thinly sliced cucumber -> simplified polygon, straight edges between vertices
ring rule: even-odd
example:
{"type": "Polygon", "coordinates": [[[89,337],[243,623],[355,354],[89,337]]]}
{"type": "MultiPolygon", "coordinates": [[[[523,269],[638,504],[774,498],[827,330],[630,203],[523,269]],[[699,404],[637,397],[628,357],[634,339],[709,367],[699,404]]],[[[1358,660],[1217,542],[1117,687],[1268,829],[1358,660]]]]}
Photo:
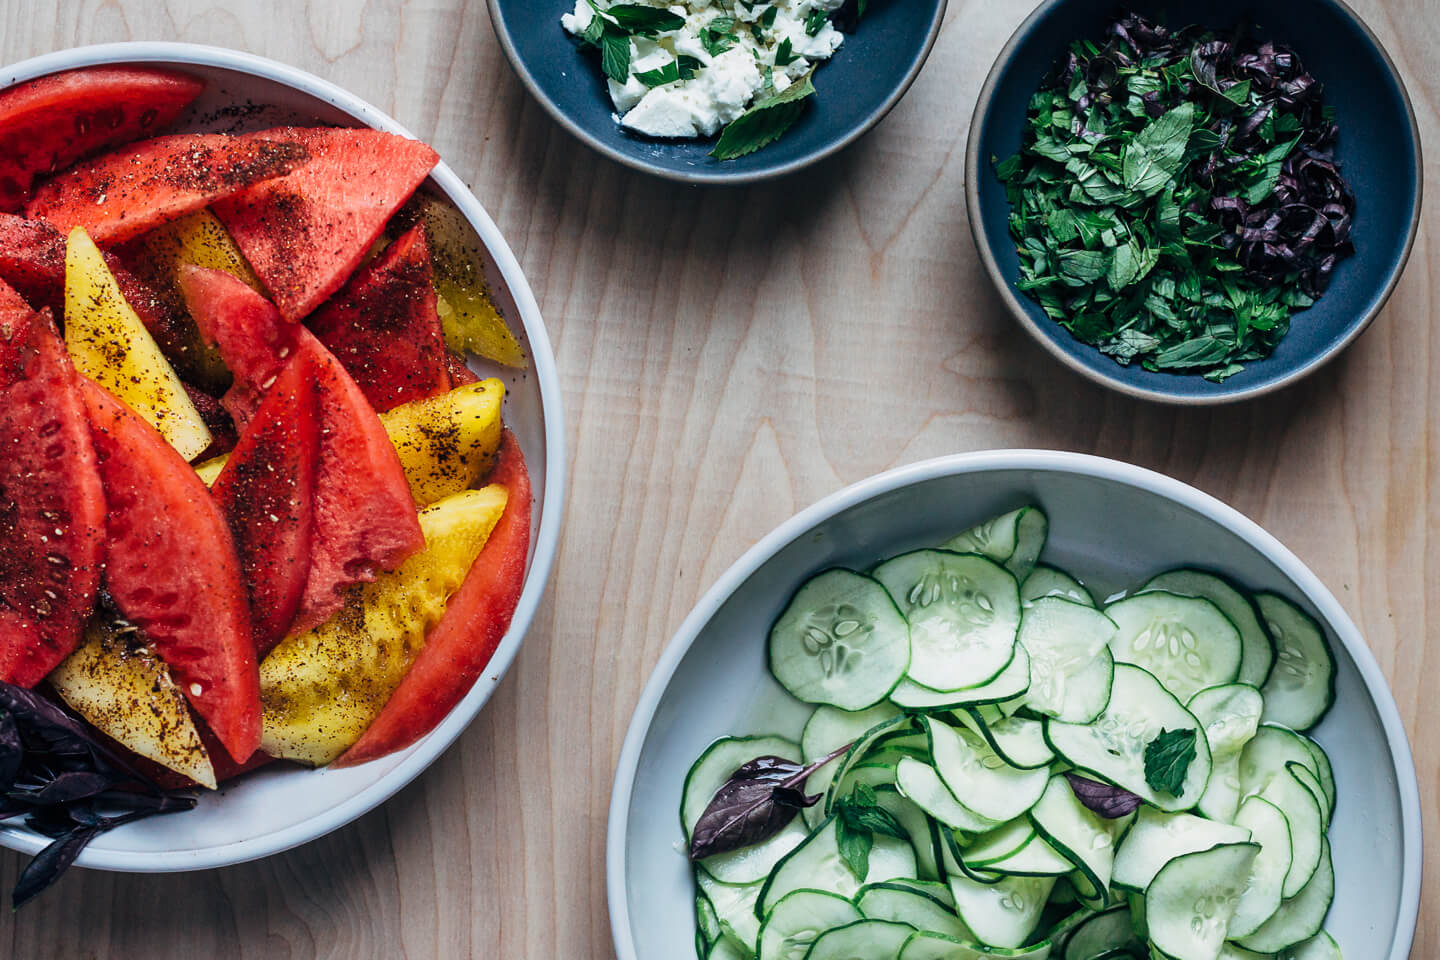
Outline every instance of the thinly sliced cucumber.
{"type": "Polygon", "coordinates": [[[1311,617],[1288,600],[1273,593],[1260,593],[1255,599],[1276,646],[1276,661],[1269,678],[1262,688],[1265,704],[1264,721],[1279,723],[1296,730],[1306,730],[1318,724],[1333,703],[1335,696],[1335,661],[1322,627],[1311,617]]]}
{"type": "Polygon", "coordinates": [[[907,940],[900,953],[898,960],[998,960],[1047,960],[1055,956],[1049,941],[1013,950],[993,948],[926,931],[917,931],[907,940]]]}
{"type": "Polygon", "coordinates": [[[1239,778],[1239,753],[1257,732],[1263,701],[1258,690],[1245,683],[1216,685],[1197,692],[1186,707],[1203,726],[1212,753],[1212,775],[1197,807],[1207,817],[1224,822],[1231,822],[1240,803],[1239,778]]]}
{"type": "Polygon", "coordinates": [[[1076,797],[1064,775],[1054,775],[1040,800],[1028,815],[1037,832],[1086,876],[1092,896],[1098,896],[1110,886],[1116,848],[1109,823],[1083,805],[1076,797]]]}
{"type": "Polygon", "coordinates": [[[1286,875],[1282,895],[1288,899],[1296,896],[1311,880],[1320,863],[1325,840],[1319,801],[1287,768],[1286,773],[1271,780],[1258,795],[1280,809],[1289,823],[1291,840],[1291,865],[1286,875]]]}
{"type": "Polygon", "coordinates": [[[1226,938],[1226,931],[1259,849],[1258,844],[1244,843],[1219,846],[1179,857],[1164,865],[1145,892],[1146,924],[1151,943],[1164,953],[1178,960],[1214,960],[1226,938]]]}
{"type": "Polygon", "coordinates": [[[1025,695],[1030,683],[1030,658],[1027,652],[1017,644],[1011,660],[998,676],[979,686],[964,690],[948,692],[936,691],[909,680],[902,680],[891,695],[891,702],[907,711],[924,712],[946,711],[976,704],[1003,704],[1025,695]]]}
{"type": "Polygon", "coordinates": [[[954,912],[954,900],[947,883],[898,878],[885,883],[901,886],[924,894],[935,900],[950,911],[954,912]]]}
{"type": "MultiPolygon", "coordinates": [[[[1052,945],[1054,957],[1063,958],[1065,946],[1078,928],[1100,912],[1089,908],[1075,907],[1073,911],[1053,924],[1046,937],[1052,945]]],[[[1052,890],[1048,902],[1049,909],[1055,909],[1074,902],[1074,894],[1072,889],[1067,896],[1065,892],[1070,882],[1067,878],[1060,878],[1052,890]]]]}
{"type": "Polygon", "coordinates": [[[1037,927],[1044,905],[1055,882],[1055,877],[1006,877],[990,884],[977,882],[962,874],[948,878],[959,916],[971,929],[979,942],[990,947],[1017,948],[1026,942],[1037,927]]]}
{"type": "Polygon", "coordinates": [[[713,943],[722,935],[719,918],[712,903],[703,890],[697,889],[695,900],[695,904],[697,923],[697,934],[704,949],[700,950],[701,955],[707,952],[709,945],[713,943]]]}
{"type": "Polygon", "coordinates": [[[1048,781],[1048,770],[1023,770],[1006,764],[984,740],[967,730],[954,728],[933,718],[926,718],[925,725],[931,739],[931,753],[935,767],[942,780],[960,802],[983,817],[1003,822],[1022,815],[1040,798],[1048,781]]]}
{"type": "Polygon", "coordinates": [[[1267,680],[1275,658],[1274,645],[1252,599],[1224,578],[1204,571],[1183,568],[1163,573],[1151,579],[1141,588],[1141,592],[1158,590],[1184,596],[1199,597],[1210,601],[1227,617],[1240,633],[1242,644],[1242,656],[1237,680],[1259,688],[1267,680]]]}
{"type": "Polygon", "coordinates": [[[964,876],[974,882],[986,885],[997,883],[1004,878],[1001,874],[970,868],[962,859],[967,848],[962,845],[967,842],[968,836],[959,831],[942,830],[941,862],[948,881],[951,877],[964,876]]]}
{"type": "Polygon", "coordinates": [[[770,630],[767,653],[770,671],[786,690],[802,701],[834,706],[856,712],[883,701],[907,671],[910,659],[909,628],[903,615],[880,584],[865,575],[838,568],[819,573],[802,586],[770,630]]]}
{"type": "Polygon", "coordinates": [[[706,960],[751,960],[753,955],[742,947],[735,941],[728,937],[722,937],[721,939],[713,943],[704,955],[706,960]]]}
{"type": "Polygon", "coordinates": [[[1111,669],[1106,665],[1096,668],[1097,659],[1116,637],[1118,628],[1111,618],[1088,606],[1055,596],[1036,600],[1023,610],[1018,643],[1029,654],[1031,662],[1031,682],[1025,696],[1025,705],[1035,712],[1073,722],[1087,722],[1095,718],[1108,700],[1111,669]]]}
{"type": "Polygon", "coordinates": [[[804,760],[808,763],[830,754],[841,747],[852,743],[884,722],[897,716],[900,711],[886,702],[862,711],[846,711],[829,705],[817,707],[807,722],[801,736],[800,744],[804,760]]]}
{"type": "Polygon", "coordinates": [[[1048,532],[1048,521],[1043,511],[1033,507],[1023,507],[987,521],[953,538],[944,544],[945,549],[961,552],[977,553],[1003,565],[1022,581],[1028,576],[1043,548],[1048,532]]]}
{"type": "Polygon", "coordinates": [[[897,766],[897,786],[900,792],[933,818],[947,827],[973,833],[984,832],[996,826],[997,822],[974,813],[957,800],[932,766],[912,758],[903,758],[897,766]]]}
{"type": "Polygon", "coordinates": [[[1316,800],[1321,817],[1321,823],[1322,831],[1328,832],[1330,823],[1328,802],[1323,789],[1317,776],[1309,767],[1295,762],[1287,763],[1287,769],[1299,782],[1309,790],[1316,800]]]}
{"type": "Polygon", "coordinates": [[[1290,868],[1291,856],[1290,828],[1288,821],[1279,808],[1257,795],[1245,801],[1236,813],[1236,826],[1250,830],[1252,840],[1261,846],[1252,866],[1250,876],[1228,928],[1227,938],[1236,939],[1254,933],[1280,906],[1285,878],[1290,868]]]}
{"type": "Polygon", "coordinates": [[[1064,954],[1065,960],[1097,960],[1128,949],[1138,942],[1134,930],[1128,907],[1122,905],[1093,915],[1081,923],[1067,939],[1064,954]]]}
{"type": "Polygon", "coordinates": [[[760,928],[756,960],[802,960],[822,931],[860,921],[864,916],[851,901],[835,893],[811,889],[794,890],[778,901],[760,928]]]}
{"type": "Polygon", "coordinates": [[[1137,812],[1136,820],[1119,845],[1114,863],[1112,882],[1115,887],[1144,892],[1166,863],[1179,857],[1218,846],[1244,843],[1250,840],[1250,831],[1242,827],[1212,821],[1185,813],[1170,814],[1143,805],[1137,812]]]}
{"type": "Polygon", "coordinates": [[[1117,662],[1133,663],[1146,669],[1183,702],[1205,687],[1234,681],[1238,674],[1243,649],[1240,633],[1215,604],[1199,597],[1184,597],[1161,590],[1131,596],[1110,605],[1105,611],[1118,626],[1118,634],[1109,647],[1117,662]]]}
{"type": "Polygon", "coordinates": [[[1055,752],[1078,769],[1126,789],[1162,810],[1175,811],[1193,808],[1203,793],[1212,768],[1209,748],[1198,722],[1160,682],[1145,670],[1129,664],[1116,663],[1111,697],[1105,711],[1091,724],[1072,724],[1050,719],[1046,721],[1046,738],[1055,752]],[[1174,731],[1192,729],[1196,734],[1196,755],[1189,768],[1179,797],[1152,790],[1145,779],[1144,749],[1163,730],[1174,731]]]}
{"type": "MultiPolygon", "coordinates": [[[[740,766],[762,756],[775,756],[795,762],[800,761],[800,748],[794,742],[778,737],[756,737],[722,738],[711,745],[691,767],[683,786],[681,816],[687,843],[697,822],[719,789],[740,766]]],[[[711,856],[700,862],[703,869],[715,879],[728,884],[741,884],[762,880],[782,857],[804,840],[807,831],[803,821],[796,819],[762,843],[711,856]]]]}
{"type": "Polygon", "coordinates": [[[964,850],[962,859],[974,869],[986,868],[989,864],[1002,860],[1019,851],[1035,834],[1035,829],[1025,817],[1018,817],[978,836],[964,850]]]}
{"type": "Polygon", "coordinates": [[[806,960],[858,960],[862,958],[898,956],[900,950],[915,930],[908,925],[884,920],[862,920],[825,931],[815,941],[806,955],[806,960]]]}
{"type": "Polygon", "coordinates": [[[710,878],[703,870],[696,870],[697,884],[713,905],[723,932],[744,946],[747,952],[753,954],[758,944],[760,922],[756,912],[756,907],[764,882],[734,885],[720,883],[710,878]]]}
{"type": "Polygon", "coordinates": [[[909,679],[934,690],[949,691],[975,687],[998,675],[1011,662],[1020,618],[1018,587],[1013,574],[982,556],[938,550],[917,550],[892,559],[875,568],[873,575],[889,592],[910,626],[909,679]]]}
{"type": "Polygon", "coordinates": [[[1028,605],[1038,599],[1046,597],[1057,597],[1092,607],[1096,606],[1093,597],[1081,582],[1065,571],[1043,564],[1037,564],[1033,571],[1021,582],[1020,595],[1022,605],[1028,605]]]}
{"type": "Polygon", "coordinates": [[[1333,770],[1329,757],[1321,746],[1311,738],[1305,737],[1305,744],[1310,751],[1315,762],[1314,770],[1318,778],[1328,806],[1329,814],[1332,819],[1336,807],[1337,793],[1333,770]]]}
{"type": "Polygon", "coordinates": [[[889,812],[908,833],[916,856],[917,875],[920,880],[938,881],[941,876],[937,859],[935,825],[923,809],[900,793],[896,784],[888,783],[875,786],[877,804],[889,812]]]}
{"type": "Polygon", "coordinates": [[[987,872],[1002,874],[1006,876],[1061,877],[1074,871],[1074,864],[1036,831],[1021,848],[1000,860],[994,862],[983,868],[987,872]]]}
{"type": "Polygon", "coordinates": [[[1265,722],[1258,729],[1254,737],[1245,745],[1240,755],[1240,787],[1243,798],[1260,793],[1269,782],[1284,773],[1288,764],[1295,763],[1310,767],[1312,773],[1316,772],[1314,754],[1309,748],[1307,738],[1285,727],[1265,722]]]}
{"type": "Polygon", "coordinates": [[[881,881],[899,877],[915,878],[915,856],[909,842],[878,834],[874,835],[866,878],[857,878],[840,854],[836,829],[836,819],[832,817],[824,821],[797,847],[775,866],[766,880],[756,905],[756,916],[764,918],[786,893],[799,889],[824,889],[851,898],[864,883],[881,881]]]}
{"type": "Polygon", "coordinates": [[[1232,942],[1228,941],[1223,944],[1217,960],[1276,960],[1273,954],[1260,954],[1246,949],[1232,942]]]}
{"type": "Polygon", "coordinates": [[[940,933],[961,939],[970,939],[972,935],[968,928],[951,909],[926,894],[897,884],[883,883],[865,886],[853,900],[865,918],[887,920],[909,924],[914,929],[940,933]]]}
{"type": "MultiPolygon", "coordinates": [[[[847,779],[851,771],[862,762],[866,762],[872,750],[884,738],[898,731],[910,729],[911,719],[904,714],[892,716],[881,721],[857,738],[842,758],[839,766],[834,769],[826,791],[823,809],[826,815],[832,813],[836,802],[840,796],[848,794],[852,783],[847,779]]],[[[815,787],[809,787],[809,793],[815,793],[815,787]]]]}
{"type": "Polygon", "coordinates": [[[1334,897],[1334,877],[1329,841],[1323,839],[1320,860],[1310,882],[1293,898],[1283,901],[1273,915],[1255,932],[1238,940],[1242,947],[1264,953],[1275,953],[1316,936],[1320,931],[1334,897]]]}
{"type": "Polygon", "coordinates": [[[1048,768],[1055,755],[1045,741],[1043,723],[1034,719],[1017,716],[1007,716],[996,706],[986,705],[981,707],[965,707],[955,713],[956,717],[974,732],[984,737],[996,754],[1013,767],[1024,769],[1048,768]]]}
{"type": "Polygon", "coordinates": [[[1313,937],[1288,949],[1284,956],[1284,960],[1342,960],[1341,952],[1335,940],[1326,932],[1322,930],[1313,937]]]}

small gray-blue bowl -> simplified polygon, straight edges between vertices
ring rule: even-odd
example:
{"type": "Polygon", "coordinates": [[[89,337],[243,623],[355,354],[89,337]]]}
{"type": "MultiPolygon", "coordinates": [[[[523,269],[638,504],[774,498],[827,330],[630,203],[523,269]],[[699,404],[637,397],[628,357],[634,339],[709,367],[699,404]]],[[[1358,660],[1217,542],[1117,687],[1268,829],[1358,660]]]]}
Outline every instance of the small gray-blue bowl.
{"type": "Polygon", "coordinates": [[[1340,132],[1336,158],[1357,199],[1352,235],[1357,253],[1337,266],[1330,288],[1315,306],[1294,315],[1290,331],[1268,359],[1247,363],[1245,371],[1217,384],[1198,376],[1148,372],[1138,365],[1125,366],[1074,338],[1014,286],[1020,266],[1008,224],[1010,208],[992,162],[1013,155],[1020,146],[1028,101],[1045,75],[1073,40],[1098,37],[1120,8],[1114,0],[1047,0],[1019,27],[998,58],[982,90],[972,122],[967,154],[967,203],[972,234],[987,272],[1021,326],[1055,357],[1093,381],[1138,398],[1195,406],[1248,399],[1283,387],[1326,364],[1359,336],[1382,308],[1400,278],[1419,225],[1423,170],[1418,126],[1405,86],[1379,40],[1350,8],[1338,0],[1134,0],[1123,6],[1174,26],[1196,23],[1222,31],[1244,19],[1257,24],[1257,35],[1292,47],[1325,90],[1326,102],[1335,108],[1340,132]]]}
{"type": "Polygon", "coordinates": [[[940,30],[947,0],[871,0],[857,28],[831,60],[819,64],[813,78],[817,93],[799,121],[778,141],[750,155],[721,162],[708,156],[715,140],[659,140],[627,132],[617,122],[597,56],[582,49],[560,25],[561,14],[573,11],[573,0],[488,0],[491,22],[504,51],[523,83],[557,122],[595,150],[629,167],[668,179],[695,184],[743,184],[774,178],[799,170],[844,148],[878,123],[901,98],[920,71],[940,30]]]}

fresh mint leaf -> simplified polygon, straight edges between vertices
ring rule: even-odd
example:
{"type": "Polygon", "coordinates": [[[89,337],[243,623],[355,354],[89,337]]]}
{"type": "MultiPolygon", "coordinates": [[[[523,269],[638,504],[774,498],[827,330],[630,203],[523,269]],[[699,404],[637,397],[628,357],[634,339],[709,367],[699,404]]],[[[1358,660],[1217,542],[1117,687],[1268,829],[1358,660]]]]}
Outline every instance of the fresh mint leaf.
{"type": "Polygon", "coordinates": [[[1146,747],[1144,754],[1146,783],[1152,790],[1178,797],[1183,793],[1187,770],[1197,754],[1195,728],[1170,731],[1163,729],[1146,747]]]}
{"type": "Polygon", "coordinates": [[[607,77],[622,85],[628,81],[631,61],[631,44],[628,36],[607,29],[601,40],[602,70],[607,77]]]}
{"type": "Polygon", "coordinates": [[[839,854],[857,880],[864,883],[869,871],[869,855],[873,846],[873,834],[866,830],[855,829],[849,825],[843,817],[837,817],[835,824],[839,854]]]}
{"type": "Polygon", "coordinates": [[[630,33],[651,36],[659,32],[679,30],[685,26],[685,18],[664,8],[632,4],[620,4],[605,8],[604,13],[611,18],[622,28],[630,33]]]}
{"type": "Polygon", "coordinates": [[[774,65],[780,67],[787,66],[799,58],[793,53],[791,40],[787,37],[778,45],[775,56],[774,65]]]}
{"type": "Polygon", "coordinates": [[[635,77],[647,86],[652,88],[670,83],[677,82],[682,78],[678,60],[673,60],[656,69],[636,73],[635,77]]]}
{"type": "Polygon", "coordinates": [[[725,127],[710,155],[719,160],[727,160],[745,156],[779,139],[799,119],[805,108],[807,98],[816,93],[808,73],[782,92],[757,102],[744,113],[725,127]]]}

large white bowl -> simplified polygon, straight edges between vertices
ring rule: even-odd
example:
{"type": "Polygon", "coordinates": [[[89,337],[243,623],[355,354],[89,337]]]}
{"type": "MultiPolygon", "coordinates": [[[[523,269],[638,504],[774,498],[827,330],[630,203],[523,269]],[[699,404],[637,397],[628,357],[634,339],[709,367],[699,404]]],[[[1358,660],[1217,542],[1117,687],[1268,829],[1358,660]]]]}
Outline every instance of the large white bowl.
{"type": "Polygon", "coordinates": [[[622,750],[610,808],[606,873],[613,937],[619,960],[680,960],[694,955],[694,893],[678,814],[682,778],[703,747],[721,735],[778,731],[797,739],[810,709],[788,697],[766,670],[764,650],[768,628],[803,579],[832,564],[864,568],[892,554],[934,543],[996,514],[1030,502],[1044,507],[1050,519],[1050,538],[1042,558],[1083,576],[1099,598],[1166,568],[1187,564],[1222,571],[1253,588],[1274,590],[1294,600],[1323,623],[1338,661],[1337,703],[1314,734],[1333,760],[1339,797],[1331,830],[1338,894],[1326,926],[1348,956],[1379,960],[1406,960],[1413,938],[1420,893],[1421,823],[1417,782],[1406,736],[1391,693],[1363,638],[1330,592],[1286,547],[1236,510],[1178,481],[1123,463],[1075,454],[1040,451],[999,451],[948,457],[898,469],[844,489],[795,516],[746,553],[702,598],[664,652],[640,700],[622,750]]]}
{"type": "MultiPolygon", "coordinates": [[[[551,347],[533,294],[516,259],[489,215],[450,167],[442,162],[432,173],[426,186],[452,201],[474,229],[486,253],[485,269],[496,301],[529,354],[530,370],[516,371],[472,359],[472,369],[507,382],[504,421],[517,436],[531,473],[535,497],[531,554],[524,588],[509,630],[476,686],[435,730],[408,750],[352,769],[311,771],[279,766],[254,772],[203,797],[195,811],[131,824],[96,838],[79,857],[78,865],[119,871],[158,872],[211,868],[263,857],[315,839],[370,811],[416,777],[454,741],[486,703],[516,655],[541,598],[555,553],[561,519],[565,463],[560,389],[551,347]]],[[[329,82],[285,65],[237,51],[180,43],[139,42],[89,46],[42,56],[0,70],[0,88],[57,71],[100,64],[149,63],[176,67],[207,81],[207,90],[178,125],[179,129],[241,131],[292,123],[363,125],[407,136],[414,136],[381,111],[329,82]]],[[[13,822],[0,830],[0,844],[33,854],[49,841],[13,822]]]]}

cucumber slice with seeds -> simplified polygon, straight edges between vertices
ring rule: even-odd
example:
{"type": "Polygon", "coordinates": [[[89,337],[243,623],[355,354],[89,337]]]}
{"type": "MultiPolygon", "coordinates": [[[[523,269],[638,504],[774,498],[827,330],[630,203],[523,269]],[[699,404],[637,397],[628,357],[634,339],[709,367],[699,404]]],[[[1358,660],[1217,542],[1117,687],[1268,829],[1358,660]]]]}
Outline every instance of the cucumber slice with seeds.
{"type": "Polygon", "coordinates": [[[1034,507],[1023,507],[987,521],[953,538],[943,545],[945,549],[961,552],[977,553],[1003,565],[1022,581],[1029,575],[1043,549],[1048,533],[1048,520],[1042,510],[1034,507]]]}
{"type": "Polygon", "coordinates": [[[1033,571],[1021,582],[1020,595],[1022,605],[1028,605],[1041,598],[1054,597],[1069,600],[1092,608],[1096,606],[1093,597],[1080,581],[1065,571],[1042,564],[1037,564],[1033,571]]]}
{"type": "Polygon", "coordinates": [[[1015,949],[1029,940],[1038,925],[1044,905],[1055,882],[1055,877],[1004,877],[994,883],[979,883],[963,875],[948,878],[955,899],[957,912],[974,933],[977,941],[987,946],[1015,949]]]}
{"type": "Polygon", "coordinates": [[[1030,683],[1030,657],[1023,647],[1016,644],[1011,660],[998,676],[979,686],[963,690],[948,692],[932,690],[908,679],[902,680],[891,694],[891,702],[907,711],[920,712],[939,712],[977,704],[1005,704],[1026,693],[1030,683]]]}
{"type": "MultiPolygon", "coordinates": [[[[725,737],[710,745],[691,768],[683,785],[681,815],[687,845],[691,838],[694,827],[720,787],[743,765],[761,756],[776,756],[794,762],[800,761],[800,748],[794,742],[778,737],[725,737]]],[[[699,862],[703,870],[719,881],[731,884],[744,884],[764,879],[776,862],[801,842],[808,832],[804,824],[798,817],[764,842],[725,853],[718,853],[699,862]]]]}
{"type": "Polygon", "coordinates": [[[1306,730],[1319,723],[1335,700],[1335,661],[1323,630],[1315,620],[1288,600],[1273,593],[1260,593],[1254,597],[1276,645],[1276,663],[1262,690],[1265,700],[1264,721],[1280,723],[1298,731],[1306,730]]]}
{"type": "Polygon", "coordinates": [[[1210,750],[1197,721],[1159,681],[1145,670],[1129,664],[1116,663],[1112,693],[1105,711],[1091,724],[1074,724],[1047,719],[1045,735],[1052,749],[1065,760],[1098,779],[1121,786],[1162,810],[1175,811],[1193,808],[1203,793],[1211,772],[1210,750]],[[1180,797],[1152,790],[1146,781],[1144,755],[1146,747],[1163,730],[1176,730],[1193,729],[1196,733],[1196,755],[1188,768],[1180,797]]]}
{"type": "Polygon", "coordinates": [[[1236,813],[1236,825],[1250,830],[1252,840],[1261,846],[1251,868],[1251,872],[1228,928],[1227,938],[1237,939],[1255,932],[1279,907],[1286,875],[1289,870],[1292,856],[1289,823],[1283,812],[1269,801],[1257,796],[1246,800],[1236,813]]]}
{"type": "Polygon", "coordinates": [[[933,718],[927,718],[925,725],[929,734],[934,765],[942,780],[960,802],[984,818],[1003,822],[1022,815],[1039,800],[1049,779],[1048,770],[1025,770],[1010,766],[981,738],[967,730],[954,728],[933,718]]]}
{"type": "Polygon", "coordinates": [[[1274,644],[1253,600],[1224,578],[1204,571],[1183,568],[1166,572],[1154,577],[1143,586],[1140,592],[1159,590],[1182,596],[1199,597],[1210,601],[1227,617],[1240,633],[1242,644],[1241,662],[1237,678],[1241,682],[1257,687],[1263,685],[1270,673],[1275,657],[1274,644]]]}
{"type": "Polygon", "coordinates": [[[910,659],[906,675],[915,682],[940,692],[976,687],[998,675],[1012,660],[1020,615],[1017,583],[1013,574],[983,556],[938,550],[919,550],[899,556],[876,567],[872,574],[891,595],[910,627],[910,659]]]}
{"type": "Polygon", "coordinates": [[[907,671],[910,655],[909,629],[903,616],[880,583],[864,575],[838,567],[815,575],[801,587],[772,627],[768,639],[768,662],[771,672],[786,690],[802,701],[833,706],[856,712],[882,702],[907,671]]]}
{"type": "Polygon", "coordinates": [[[910,925],[883,920],[870,920],[866,919],[826,931],[814,942],[806,956],[807,960],[856,960],[896,956],[914,930],[910,925]]]}
{"type": "Polygon", "coordinates": [[[1245,948],[1264,953],[1275,953],[1310,939],[1319,933],[1334,898],[1334,876],[1329,843],[1322,838],[1321,857],[1311,880],[1295,897],[1283,901],[1274,914],[1257,931],[1237,941],[1245,948]]]}
{"type": "Polygon", "coordinates": [[[1210,960],[1218,955],[1226,936],[1226,931],[1259,849],[1257,844],[1245,843],[1220,846],[1182,856],[1168,862],[1154,878],[1145,893],[1145,911],[1148,935],[1153,946],[1176,960],[1210,960]]]}
{"type": "Polygon", "coordinates": [[[1019,645],[1029,654],[1031,662],[1031,682],[1024,699],[1025,705],[1035,712],[1073,722],[1088,722],[1100,713],[1108,701],[1113,670],[1107,648],[1118,635],[1118,627],[1110,617],[1090,607],[1061,598],[1050,597],[1037,600],[1024,609],[1019,632],[1019,645]]]}
{"type": "Polygon", "coordinates": [[[1110,643],[1111,652],[1117,662],[1133,663],[1146,669],[1183,702],[1205,687],[1235,681],[1239,671],[1243,648],[1240,633],[1216,605],[1205,599],[1181,596],[1163,591],[1154,591],[1131,596],[1108,606],[1104,612],[1117,624],[1118,634],[1110,643]]]}
{"type": "Polygon", "coordinates": [[[756,960],[802,960],[814,942],[824,931],[861,920],[863,915],[850,900],[831,892],[809,889],[803,889],[790,892],[779,901],[761,926],[756,960]]]}

